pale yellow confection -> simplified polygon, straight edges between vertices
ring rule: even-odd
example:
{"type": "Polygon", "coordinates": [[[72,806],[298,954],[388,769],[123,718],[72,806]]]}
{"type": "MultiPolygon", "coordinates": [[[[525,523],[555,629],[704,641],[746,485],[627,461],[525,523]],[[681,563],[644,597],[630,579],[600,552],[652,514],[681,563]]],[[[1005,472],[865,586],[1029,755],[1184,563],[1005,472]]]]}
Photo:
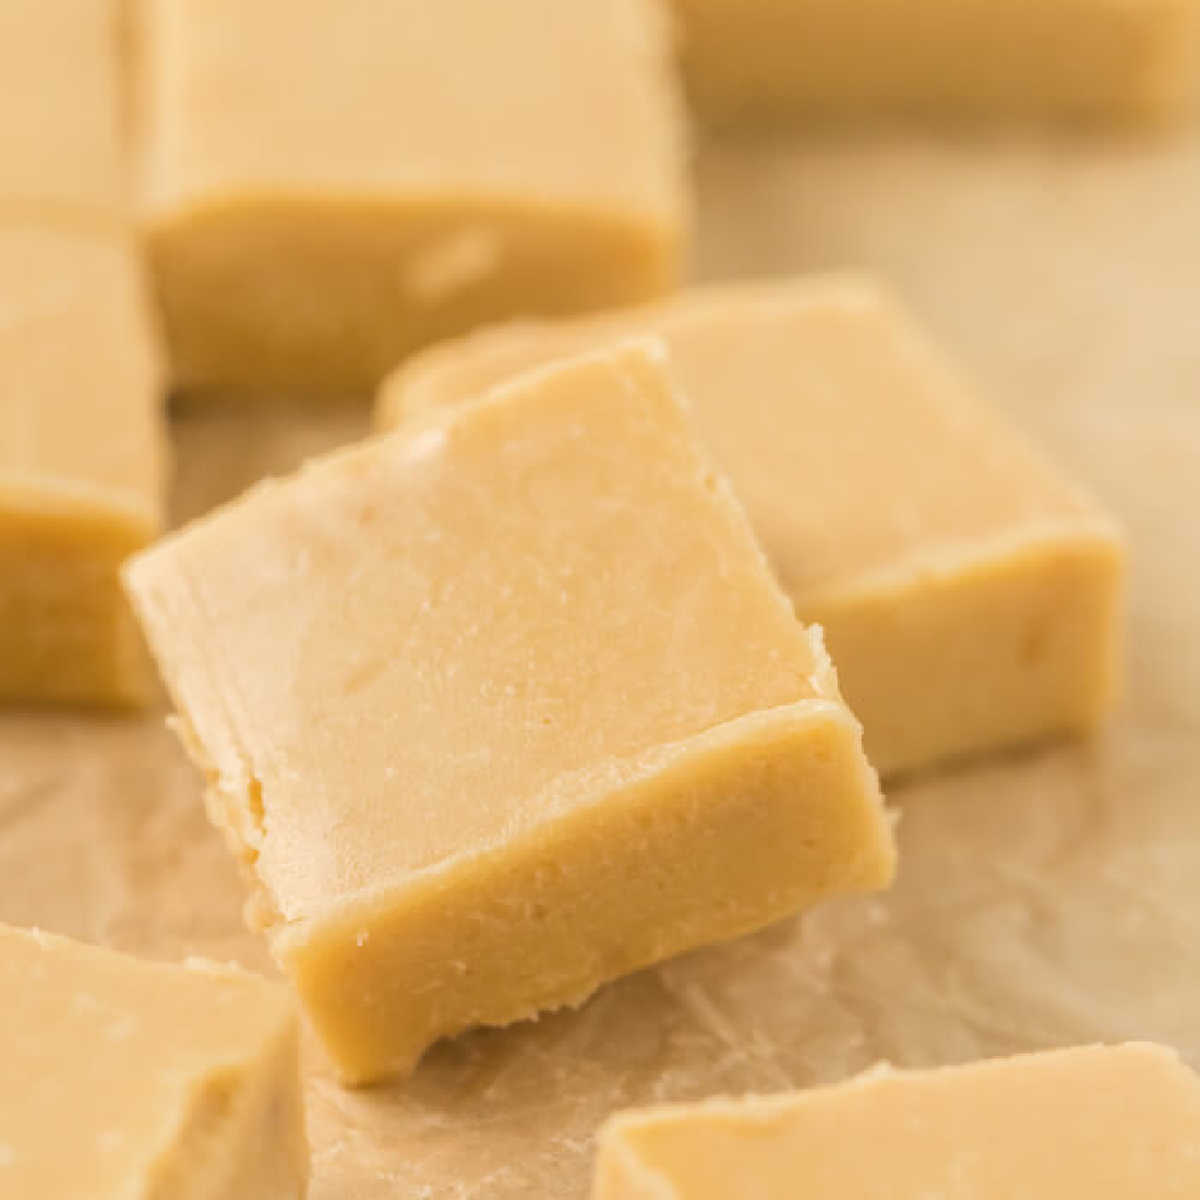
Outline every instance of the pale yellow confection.
{"type": "Polygon", "coordinates": [[[0,700],[125,704],[145,701],[154,694],[153,672],[119,583],[117,568],[126,555],[151,541],[161,527],[164,454],[157,347],[136,256],[123,237],[0,223],[0,700]]]}
{"type": "Polygon", "coordinates": [[[697,447],[652,344],[561,363],[409,430],[333,454],[286,481],[269,483],[132,560],[125,577],[180,715],[186,742],[211,781],[210,811],[250,868],[259,893],[254,909],[344,1079],[356,1083],[410,1068],[431,1041],[477,1024],[502,1024],[582,1001],[603,982],[685,949],[750,930],[834,892],[876,889],[890,881],[895,850],[876,782],[816,631],[802,629],[775,584],[738,506],[697,447]]]}
{"type": "Polygon", "coordinates": [[[1200,1194],[1200,1079],[1169,1049],[1149,1044],[1081,1047],[924,1072],[895,1072],[883,1067],[836,1087],[742,1100],[720,1100],[622,1113],[609,1120],[599,1135],[593,1200],[980,1200],[1190,1200],[1200,1194]]]}
{"type": "Polygon", "coordinates": [[[834,277],[706,288],[651,306],[566,323],[502,327],[427,351],[391,377],[381,391],[377,422],[385,428],[467,398],[515,371],[637,331],[663,335],[703,436],[732,483],[801,619],[821,623],[848,702],[865,725],[867,752],[880,771],[895,771],[1051,734],[1091,728],[1110,708],[1119,658],[1122,543],[1113,525],[1092,500],[1051,467],[995,414],[979,404],[904,312],[870,281],[834,277]]]}
{"type": "Polygon", "coordinates": [[[126,200],[119,36],[122,0],[4,0],[0,5],[0,183],[0,219],[6,211],[36,212],[50,219],[92,219],[117,216],[126,200]]]}
{"type": "Polygon", "coordinates": [[[681,26],[685,68],[693,97],[708,117],[724,121],[798,114],[836,114],[866,110],[923,110],[951,114],[1044,115],[1084,120],[1163,119],[1191,110],[1200,92],[1200,0],[738,0],[673,0],[681,26]]]}
{"type": "Polygon", "coordinates": [[[285,988],[239,969],[195,961],[183,966],[151,963],[46,934],[0,926],[0,1200],[303,1200],[309,1168],[299,1080],[297,1020],[285,988]]]}
{"type": "Polygon", "coordinates": [[[503,0],[257,0],[146,0],[142,87],[144,217],[174,368],[188,390],[219,385],[241,392],[332,394],[369,390],[402,355],[425,343],[504,316],[574,312],[651,296],[670,288],[678,273],[686,216],[681,118],[664,19],[654,0],[503,0]]]}

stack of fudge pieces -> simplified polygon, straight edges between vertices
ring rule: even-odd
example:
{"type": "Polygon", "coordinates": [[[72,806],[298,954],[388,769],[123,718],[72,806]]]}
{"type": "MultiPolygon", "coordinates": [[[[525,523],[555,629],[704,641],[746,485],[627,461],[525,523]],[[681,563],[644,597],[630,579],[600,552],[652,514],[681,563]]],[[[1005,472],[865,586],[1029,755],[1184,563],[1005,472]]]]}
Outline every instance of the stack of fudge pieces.
{"type": "MultiPolygon", "coordinates": [[[[893,297],[871,279],[848,276],[717,285],[677,293],[690,230],[684,126],[666,13],[649,0],[418,3],[414,0],[8,0],[0,16],[5,154],[0,162],[0,698],[130,706],[154,701],[154,679],[119,574],[171,697],[182,742],[206,777],[208,811],[246,870],[250,924],[262,929],[342,1081],[357,1086],[411,1070],[435,1039],[580,1003],[605,982],[690,948],[745,933],[831,896],[887,887],[897,854],[878,779],[1099,725],[1113,705],[1121,647],[1122,535],[1103,509],[982,403],[893,297]],[[311,463],[162,539],[164,360],[176,392],[338,398],[378,389],[375,437],[311,463]]],[[[216,965],[153,966],[30,931],[0,931],[0,1152],[0,1196],[297,1197],[307,1174],[292,1001],[283,986],[216,965]],[[85,1151],[60,1154],[64,1110],[85,1151]]],[[[979,1200],[1032,1192],[1135,1197],[1152,1155],[1162,1197],[1198,1194],[1200,1086],[1167,1050],[1129,1045],[907,1076],[882,1071],[828,1092],[619,1115],[599,1137],[597,1198],[920,1195],[956,1180],[979,1200]],[[1054,1096],[1052,1120],[1025,1103],[1031,1089],[1054,1096]]],[[[676,0],[689,92],[711,118],[884,105],[1146,117],[1179,111],[1199,73],[1188,58],[1200,20],[1195,0],[1059,3],[1019,16],[993,0],[942,6],[935,38],[906,5],[676,0]],[[981,44],[996,49],[982,75],[958,67],[981,44]]]]}
{"type": "Polygon", "coordinates": [[[155,696],[153,673],[118,585],[117,568],[126,556],[162,531],[164,446],[159,408],[163,367],[134,241],[124,144],[125,113],[118,55],[117,9],[105,0],[6,0],[0,11],[0,489],[0,701],[143,704],[155,696]]]}

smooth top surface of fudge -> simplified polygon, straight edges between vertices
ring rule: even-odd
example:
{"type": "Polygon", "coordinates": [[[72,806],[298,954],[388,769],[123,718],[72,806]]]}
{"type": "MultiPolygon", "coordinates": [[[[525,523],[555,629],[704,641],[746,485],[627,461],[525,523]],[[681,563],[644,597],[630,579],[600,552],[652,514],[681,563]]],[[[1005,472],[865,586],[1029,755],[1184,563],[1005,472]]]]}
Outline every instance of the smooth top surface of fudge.
{"type": "Polygon", "coordinates": [[[48,486],[65,498],[119,505],[151,527],[160,521],[165,451],[158,408],[161,369],[132,244],[117,236],[69,233],[20,224],[0,227],[0,487],[35,490],[43,501],[48,486]]]}
{"type": "MultiPolygon", "coordinates": [[[[260,1054],[265,1043],[294,1036],[294,1012],[286,989],[240,970],[203,964],[187,967],[150,963],[55,936],[0,926],[0,1195],[6,1198],[204,1196],[214,1194],[190,1189],[190,1178],[164,1193],[149,1186],[207,1098],[199,1090],[206,1081],[232,1075],[260,1054]]],[[[201,1143],[193,1147],[199,1159],[216,1156],[219,1148],[201,1143]]]]}
{"type": "Polygon", "coordinates": [[[675,223],[683,206],[676,95],[668,76],[664,21],[648,0],[606,0],[580,5],[551,0],[441,0],[433,5],[423,0],[270,0],[248,5],[239,0],[149,0],[151,136],[147,140],[146,201],[152,214],[200,203],[290,197],[388,201],[519,200],[603,212],[613,208],[675,223]]]}
{"type": "Polygon", "coordinates": [[[119,32],[120,0],[6,0],[0,7],[0,75],[5,99],[0,111],[0,214],[11,205],[64,206],[87,213],[116,215],[126,196],[119,69],[119,32]]]}
{"type": "Polygon", "coordinates": [[[319,461],[291,480],[263,483],[240,500],[145,552],[127,568],[127,582],[173,697],[229,805],[239,809],[256,870],[285,918],[312,915],[349,892],[398,881],[455,856],[486,850],[625,781],[631,757],[747,714],[820,694],[811,642],[772,579],[740,509],[699,451],[653,346],[626,346],[531,375],[415,430],[379,438],[319,461]]]}
{"type": "Polygon", "coordinates": [[[1200,1194],[1200,1080],[1169,1050],[1144,1043],[1115,1047],[1084,1047],[927,1072],[897,1073],[880,1069],[838,1087],[744,1101],[719,1101],[618,1115],[602,1131],[595,1200],[728,1200],[751,1195],[763,1200],[810,1196],[831,1200],[890,1200],[937,1196],[939,1200],[1014,1200],[1017,1196],[1061,1200],[1140,1200],[1145,1196],[1189,1198],[1200,1194]]]}
{"type": "Polygon", "coordinates": [[[791,282],[726,285],[693,291],[668,301],[572,321],[501,326],[428,350],[397,371],[382,387],[377,417],[383,428],[471,397],[514,372],[634,332],[663,336],[701,432],[733,484],[784,586],[797,601],[822,601],[864,589],[886,579],[939,568],[1010,538],[1088,523],[1110,529],[1096,505],[1055,471],[996,414],[975,402],[951,368],[896,304],[867,279],[828,277],[791,282]]]}

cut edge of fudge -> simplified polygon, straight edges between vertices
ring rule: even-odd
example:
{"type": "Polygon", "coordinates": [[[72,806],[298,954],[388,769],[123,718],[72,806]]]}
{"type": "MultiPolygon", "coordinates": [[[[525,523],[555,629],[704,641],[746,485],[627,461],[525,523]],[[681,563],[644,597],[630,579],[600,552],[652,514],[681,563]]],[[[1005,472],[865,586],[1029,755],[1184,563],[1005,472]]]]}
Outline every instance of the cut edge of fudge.
{"type": "Polygon", "coordinates": [[[1117,526],[1099,516],[1094,522],[1036,524],[977,546],[946,570],[933,562],[863,578],[861,585],[804,600],[804,615],[823,626],[830,649],[856,681],[854,708],[866,728],[871,761],[886,776],[1064,735],[1090,733],[1103,724],[1120,698],[1123,674],[1126,549],[1117,526]],[[887,675],[920,670],[926,679],[957,679],[959,687],[930,690],[959,697],[952,714],[942,705],[898,711],[887,699],[887,675]],[[986,668],[988,688],[972,691],[961,682],[986,668]],[[1031,672],[1046,675],[1046,687],[1031,687],[1031,672]],[[1061,596],[1071,595],[1072,605],[1063,607],[1061,596]],[[1009,717],[997,728],[1000,709],[1009,717]],[[1008,704],[997,698],[1002,684],[1008,704]]]}
{"type": "MultiPolygon", "coordinates": [[[[861,726],[843,702],[818,629],[795,626],[811,657],[808,696],[776,707],[755,709],[683,738],[598,767],[555,776],[540,794],[538,822],[498,846],[464,852],[338,897],[314,911],[284,914],[255,867],[266,826],[261,783],[252,773],[224,780],[216,762],[230,753],[244,759],[232,729],[216,735],[230,744],[214,753],[203,745],[177,695],[175,730],[206,778],[208,811],[246,871],[252,891],[246,919],[269,933],[276,957],[288,971],[344,1080],[358,1084],[410,1069],[433,1040],[479,1024],[506,1024],[551,1008],[581,1003],[600,983],[678,952],[762,926],[833,892],[883,888],[893,877],[896,851],[876,774],[861,750],[861,726]],[[591,921],[602,934],[608,910],[593,899],[597,888],[619,889],[652,909],[659,889],[629,853],[610,862],[571,836],[579,819],[595,822],[599,813],[605,828],[646,841],[663,824],[662,848],[673,851],[663,883],[684,880],[682,910],[648,926],[642,907],[629,913],[614,946],[588,946],[572,934],[591,921]],[[521,892],[533,890],[544,899],[520,913],[521,949],[480,936],[482,912],[510,921],[521,892]],[[722,820],[756,842],[739,887],[731,885],[722,820]],[[538,963],[538,946],[556,929],[559,942],[541,977],[514,976],[511,962],[538,963]],[[432,1018],[419,998],[439,973],[450,998],[432,1018]],[[744,902],[714,915],[704,898],[723,894],[727,887],[744,902]],[[440,932],[421,941],[407,931],[413,922],[440,932]],[[367,1039],[343,1032],[348,1011],[367,1039]]],[[[404,444],[505,400],[509,393],[563,368],[550,363],[492,389],[471,404],[443,410],[427,425],[398,433],[404,444]]],[[[126,566],[124,584],[144,619],[154,624],[154,560],[187,526],[126,566]]],[[[705,473],[754,554],[762,580],[793,619],[739,505],[722,478],[705,473]]],[[[666,353],[654,339],[628,339],[620,348],[647,366],[660,364],[666,353]]],[[[340,470],[373,449],[369,443],[336,452],[301,471],[340,470]]],[[[612,351],[575,356],[572,363],[612,362],[612,351]]],[[[270,479],[255,486],[241,500],[284,486],[270,479]]],[[[220,519],[222,508],[195,523],[220,519]]],[[[698,452],[696,471],[708,464],[698,452]]]]}
{"type": "Polygon", "coordinates": [[[528,203],[501,195],[451,207],[442,201],[263,195],[246,200],[211,200],[185,213],[142,219],[146,249],[177,386],[191,393],[223,387],[239,392],[284,388],[312,398],[372,390],[395,363],[423,347],[474,326],[531,311],[562,317],[670,293],[681,277],[688,232],[657,218],[621,218],[580,205],[528,203]],[[354,312],[318,312],[311,305],[318,276],[323,290],[347,296],[354,312]],[[255,361],[253,383],[233,364],[248,355],[255,361]],[[300,296],[301,307],[280,312],[279,295],[300,296]],[[297,341],[297,313],[309,336],[297,341]],[[277,247],[269,259],[260,257],[263,243],[277,247]],[[234,308],[224,298],[238,295],[234,308]]]}
{"type": "Polygon", "coordinates": [[[0,583],[0,647],[0,701],[143,707],[159,696],[156,675],[137,622],[122,588],[119,571],[126,558],[151,544],[162,529],[162,514],[140,496],[80,482],[0,470],[0,583]],[[33,627],[43,631],[35,644],[29,636],[33,627]]]}
{"type": "Polygon", "coordinates": [[[743,935],[832,895],[876,891],[893,881],[896,854],[890,818],[861,747],[861,727],[839,699],[813,699],[749,714],[668,746],[555,785],[545,820],[499,849],[456,856],[398,882],[367,889],[308,919],[278,924],[269,930],[274,953],[291,977],[343,1081],[351,1086],[410,1071],[432,1042],[476,1026],[510,1024],[558,1008],[579,1006],[603,984],[684,951],[743,935]],[[435,979],[445,991],[443,1004],[431,1021],[420,996],[435,979]],[[593,798],[582,806],[555,813],[564,789],[593,798]],[[490,921],[504,922],[509,938],[501,945],[485,932],[490,921]],[[627,839],[616,853],[603,854],[609,838],[627,839]],[[573,827],[585,820],[593,837],[577,837],[573,827]],[[625,908],[615,915],[610,902],[617,891],[625,908]],[[669,891],[677,900],[667,911],[661,897],[669,891]]]}

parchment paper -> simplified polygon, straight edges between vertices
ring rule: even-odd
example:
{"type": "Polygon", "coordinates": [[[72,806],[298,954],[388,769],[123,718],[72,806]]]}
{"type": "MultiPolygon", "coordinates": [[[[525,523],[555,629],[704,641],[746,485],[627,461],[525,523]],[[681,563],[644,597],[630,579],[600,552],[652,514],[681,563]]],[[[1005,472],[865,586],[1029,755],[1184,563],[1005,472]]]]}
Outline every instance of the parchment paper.
{"type": "MultiPolygon", "coordinates": [[[[1128,699],[1109,733],[1091,743],[1041,748],[891,789],[902,813],[902,878],[890,896],[830,906],[731,945],[703,951],[607,987],[581,1010],[506,1031],[481,1032],[435,1048],[411,1081],[368,1092],[340,1091],[311,1043],[306,1050],[314,1200],[373,1200],[384,1197],[585,1197],[593,1130],[619,1105],[830,1082],[882,1059],[917,1066],[1094,1039],[1155,1038],[1175,1045],[1200,1066],[1200,525],[1200,135],[1148,143],[890,132],[704,146],[697,165],[702,202],[698,273],[708,278],[860,264],[886,273],[969,368],[987,397],[1010,410],[1099,492],[1127,524],[1133,547],[1128,699]]],[[[155,713],[144,719],[12,713],[0,716],[0,916],[164,959],[198,953],[271,970],[264,945],[241,927],[242,888],[229,855],[202,815],[199,782],[155,713]]],[[[175,422],[177,520],[196,514],[254,480],[366,430],[366,410],[339,416],[190,415],[175,422]]]]}

